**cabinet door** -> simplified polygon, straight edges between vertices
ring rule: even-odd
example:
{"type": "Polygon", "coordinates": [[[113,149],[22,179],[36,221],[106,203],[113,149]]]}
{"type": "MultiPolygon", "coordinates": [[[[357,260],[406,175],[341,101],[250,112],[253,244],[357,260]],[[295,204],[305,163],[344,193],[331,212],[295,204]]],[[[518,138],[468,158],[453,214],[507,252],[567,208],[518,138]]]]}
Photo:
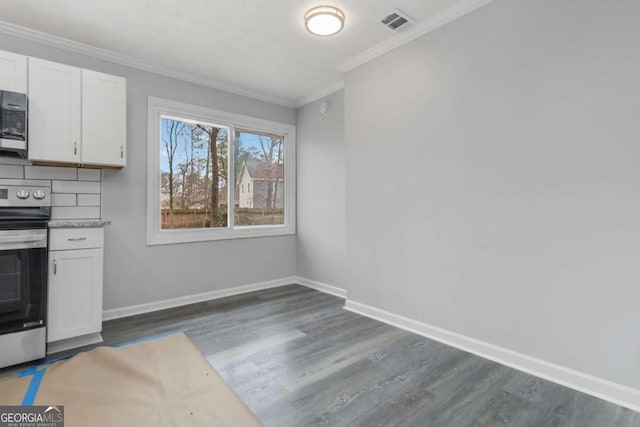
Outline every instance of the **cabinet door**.
{"type": "Polygon", "coordinates": [[[28,158],[32,160],[73,163],[79,163],[81,146],[81,69],[34,58],[29,58],[29,121],[28,158]]]}
{"type": "Polygon", "coordinates": [[[102,285],[103,263],[103,248],[97,249],[50,251],[48,311],[48,342],[55,341],[102,331],[102,285]]]}
{"type": "Polygon", "coordinates": [[[100,165],[121,167],[126,165],[126,79],[111,75],[88,70],[82,70],[82,138],[83,144],[81,161],[83,164],[100,165]]]}
{"type": "Polygon", "coordinates": [[[9,52],[4,51],[0,51],[0,90],[5,90],[22,93],[27,93],[27,57],[9,52]]]}

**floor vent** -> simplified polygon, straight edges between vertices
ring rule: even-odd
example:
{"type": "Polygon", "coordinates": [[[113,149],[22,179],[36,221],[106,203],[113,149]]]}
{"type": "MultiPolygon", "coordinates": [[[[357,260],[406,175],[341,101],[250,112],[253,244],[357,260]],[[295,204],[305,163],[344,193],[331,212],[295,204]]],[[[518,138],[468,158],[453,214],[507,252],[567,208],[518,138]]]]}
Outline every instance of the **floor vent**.
{"type": "Polygon", "coordinates": [[[410,26],[414,23],[412,19],[402,12],[396,9],[383,16],[384,17],[379,21],[388,28],[394,31],[399,31],[404,29],[410,26]]]}

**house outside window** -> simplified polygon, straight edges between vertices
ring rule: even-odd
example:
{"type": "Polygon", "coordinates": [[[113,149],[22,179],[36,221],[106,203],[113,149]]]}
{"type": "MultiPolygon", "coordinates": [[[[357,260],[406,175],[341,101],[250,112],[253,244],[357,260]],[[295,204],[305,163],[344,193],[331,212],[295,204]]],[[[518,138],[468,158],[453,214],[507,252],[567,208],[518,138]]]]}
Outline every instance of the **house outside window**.
{"type": "Polygon", "coordinates": [[[241,189],[245,187],[250,188],[253,183],[254,193],[248,193],[239,198],[239,208],[269,208],[273,210],[282,209],[284,205],[283,195],[284,191],[284,175],[282,167],[272,168],[272,164],[266,164],[259,160],[249,160],[242,163],[240,176],[241,184],[241,189]]]}
{"type": "Polygon", "coordinates": [[[295,126],[149,97],[148,125],[148,209],[147,243],[151,245],[199,241],[279,235],[295,233],[295,126]]]}

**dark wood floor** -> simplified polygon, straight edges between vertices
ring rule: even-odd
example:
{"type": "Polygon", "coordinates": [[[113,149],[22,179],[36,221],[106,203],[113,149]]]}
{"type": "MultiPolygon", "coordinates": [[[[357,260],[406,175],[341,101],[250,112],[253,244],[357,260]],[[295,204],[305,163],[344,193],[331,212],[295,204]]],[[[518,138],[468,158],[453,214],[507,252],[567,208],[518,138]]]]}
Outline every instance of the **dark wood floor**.
{"type": "Polygon", "coordinates": [[[343,310],[344,300],[296,285],[283,287],[107,322],[103,334],[106,345],[182,328],[244,401],[266,426],[493,426],[640,426],[640,414],[501,365],[425,338],[343,310]]]}

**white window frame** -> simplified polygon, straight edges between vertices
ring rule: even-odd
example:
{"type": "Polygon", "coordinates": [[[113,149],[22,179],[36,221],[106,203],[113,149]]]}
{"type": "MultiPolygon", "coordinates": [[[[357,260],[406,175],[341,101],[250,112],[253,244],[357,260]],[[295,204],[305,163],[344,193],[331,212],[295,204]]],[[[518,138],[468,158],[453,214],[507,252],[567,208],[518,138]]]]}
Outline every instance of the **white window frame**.
{"type": "MultiPolygon", "coordinates": [[[[291,235],[296,233],[296,129],[294,125],[260,119],[252,117],[154,97],[148,97],[147,185],[147,245],[157,245],[244,238],[252,238],[272,236],[291,235]],[[235,137],[235,128],[260,132],[284,135],[284,182],[285,186],[284,201],[284,225],[274,225],[234,226],[233,209],[228,209],[228,228],[206,228],[167,230],[161,230],[160,198],[161,186],[160,158],[161,154],[160,136],[162,116],[171,116],[206,123],[213,123],[230,128],[230,137],[235,137]]],[[[234,156],[234,141],[229,141],[228,157],[229,161],[229,176],[235,176],[235,166],[231,160],[234,156]]],[[[235,207],[234,181],[227,185],[229,205],[235,207]]]]}

